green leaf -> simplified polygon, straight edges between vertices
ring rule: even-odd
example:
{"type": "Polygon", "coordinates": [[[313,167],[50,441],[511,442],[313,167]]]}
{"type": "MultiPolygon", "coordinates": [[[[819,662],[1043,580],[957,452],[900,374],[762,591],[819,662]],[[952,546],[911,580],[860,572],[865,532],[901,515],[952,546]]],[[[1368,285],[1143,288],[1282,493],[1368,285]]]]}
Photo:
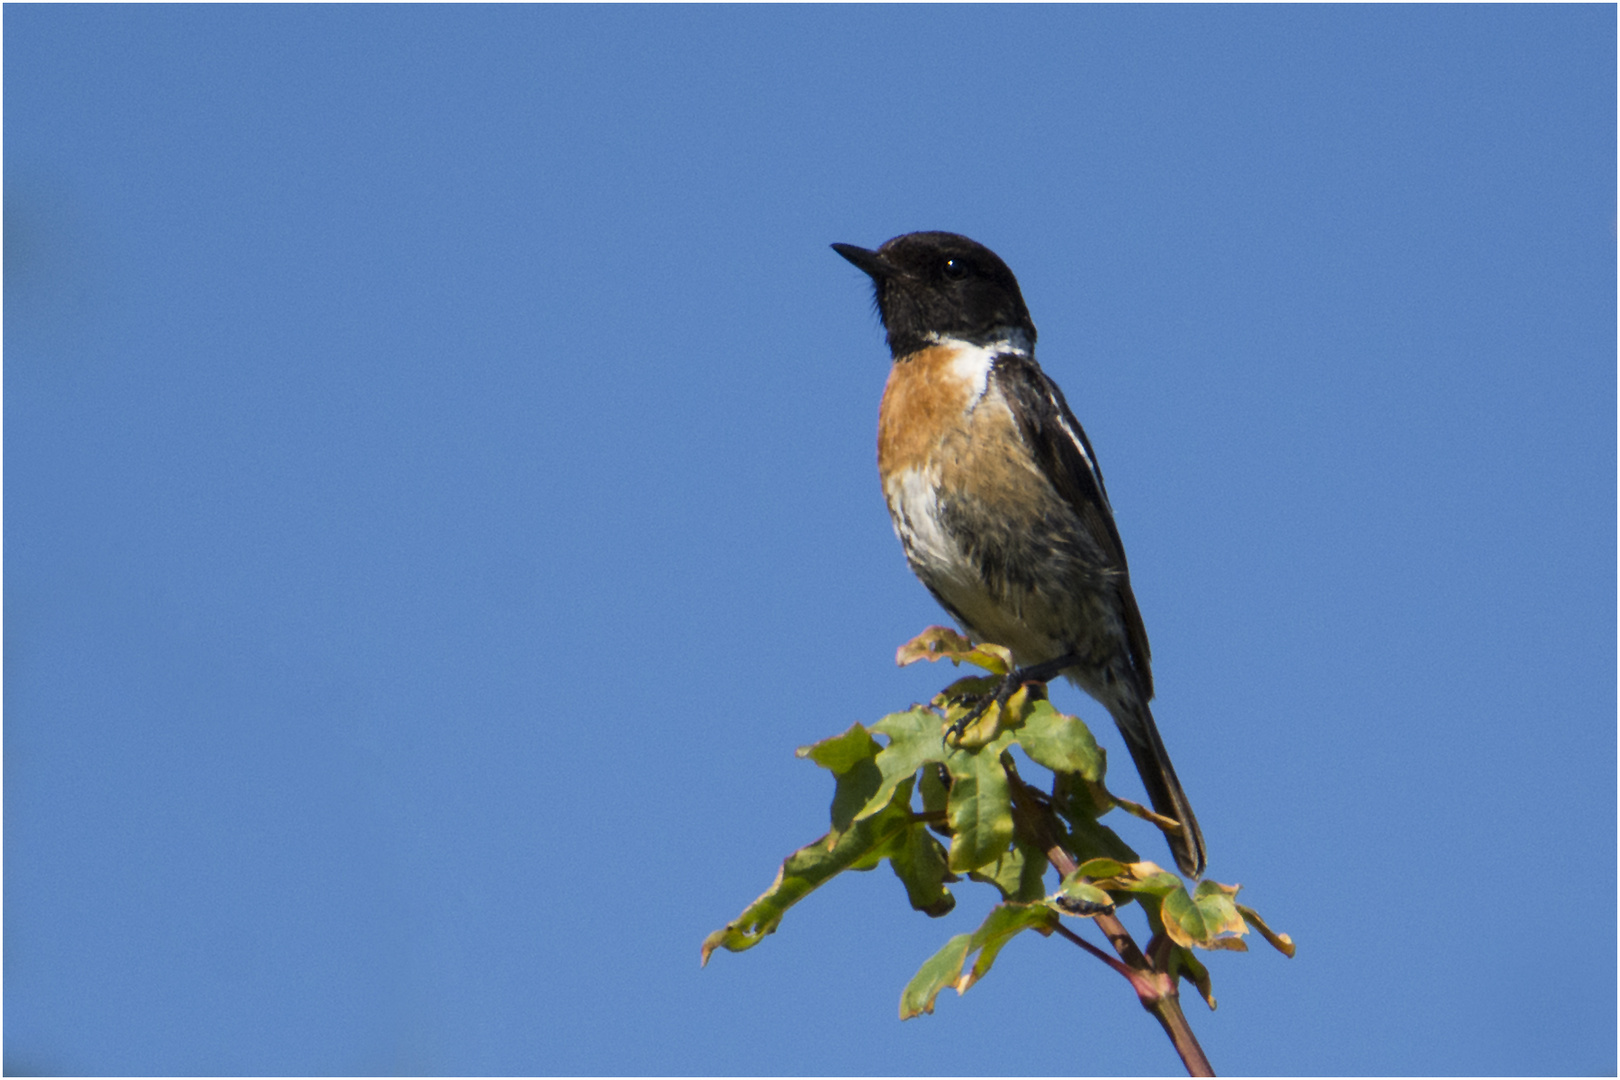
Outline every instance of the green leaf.
{"type": "Polygon", "coordinates": [[[880,782],[854,817],[858,820],[881,810],[889,801],[896,786],[926,764],[943,761],[949,752],[943,741],[941,718],[931,710],[920,705],[906,712],[890,714],[874,725],[873,730],[889,737],[889,743],[873,759],[874,768],[880,776],[880,782]]]}
{"type": "Polygon", "coordinates": [[[1179,976],[1191,981],[1212,1012],[1216,1009],[1216,1000],[1213,994],[1211,978],[1207,969],[1188,948],[1177,946],[1173,951],[1173,959],[1179,976]]]}
{"type": "Polygon", "coordinates": [[[888,842],[874,845],[855,859],[846,869],[854,871],[865,871],[873,869],[886,858],[891,857],[901,844],[905,843],[910,830],[922,827],[910,812],[910,803],[913,786],[911,778],[907,778],[895,791],[891,804],[884,809],[890,814],[903,809],[909,828],[906,832],[895,833],[888,842]]]}
{"type": "Polygon", "coordinates": [[[988,746],[972,751],[959,749],[949,755],[945,763],[953,778],[946,812],[953,836],[948,865],[953,872],[963,873],[977,869],[997,860],[1011,842],[1014,831],[1006,771],[1000,760],[1001,749],[1011,741],[1011,733],[1007,733],[988,746]]]}
{"type": "Polygon", "coordinates": [[[954,908],[956,900],[944,884],[948,876],[945,851],[939,841],[920,825],[915,825],[894,841],[889,859],[894,872],[905,886],[910,904],[914,909],[936,918],[945,915],[954,908]]]}
{"type": "Polygon", "coordinates": [[[900,1007],[900,1019],[905,1020],[926,1013],[933,1013],[936,996],[945,988],[954,985],[960,975],[972,938],[972,934],[960,934],[953,937],[923,965],[903,990],[900,1007]]]}
{"type": "Polygon", "coordinates": [[[1106,756],[1082,721],[1054,710],[1038,686],[1018,687],[1004,705],[989,707],[951,746],[944,729],[1005,684],[999,676],[1012,669],[1012,655],[999,645],[974,645],[956,632],[934,627],[899,651],[900,663],[944,659],[976,666],[990,674],[959,679],[933,699],[935,708],[916,706],[801,748],[797,753],[835,774],[831,833],[785,858],[771,886],[733,921],[703,941],[703,963],[718,949],[745,951],[776,930],[788,909],[842,871],[868,870],[887,859],[915,909],[936,917],[953,910],[956,900],[947,886],[963,874],[996,887],[1004,899],[973,934],[955,936],[919,970],[902,994],[901,1018],[932,1012],[941,989],[953,985],[960,994],[989,972],[1005,944],[1027,928],[1049,935],[1065,913],[1091,917],[1134,899],[1140,901],[1151,932],[1169,939],[1170,975],[1189,980],[1214,1009],[1209,973],[1193,949],[1246,950],[1244,937],[1252,928],[1289,957],[1295,954],[1292,939],[1271,930],[1252,909],[1235,903],[1238,888],[1207,880],[1194,885],[1140,857],[1100,818],[1116,807],[1165,827],[1165,820],[1109,793],[1104,783],[1106,756]],[[1081,862],[1050,897],[1044,895],[1046,855],[1015,834],[1009,788],[1014,744],[1054,775],[1051,805],[1063,819],[1057,839],[1081,862]],[[920,797],[923,815],[911,812],[914,793],[920,797]],[[932,832],[950,836],[948,849],[932,832]]]}
{"type": "Polygon", "coordinates": [[[806,758],[836,774],[845,772],[860,761],[873,759],[883,747],[860,722],[856,722],[842,734],[799,748],[795,756],[806,758]]]}
{"type": "Polygon", "coordinates": [[[1112,829],[1092,819],[1074,820],[1063,845],[1078,859],[1082,861],[1103,857],[1126,864],[1135,863],[1139,857],[1134,849],[1124,842],[1112,829]]]}
{"type": "MultiPolygon", "coordinates": [[[[884,748],[860,722],[854,722],[845,733],[801,747],[793,752],[800,758],[807,758],[833,773],[839,779],[833,790],[833,832],[842,832],[854,822],[855,816],[872,798],[872,793],[883,787],[883,775],[874,760],[884,748]]],[[[895,790],[892,783],[883,799],[872,811],[881,810],[895,790]]]]}
{"type": "Polygon", "coordinates": [[[1100,749],[1086,725],[1076,717],[1057,712],[1048,701],[1040,700],[1033,703],[1018,734],[1018,743],[1032,760],[1056,773],[1077,774],[1090,781],[1101,781],[1104,771],[1104,760],[1100,749]]]}
{"type": "MultiPolygon", "coordinates": [[[[830,811],[832,831],[841,834],[854,824],[858,815],[868,804],[874,792],[882,787],[882,773],[871,758],[855,762],[847,771],[836,774],[835,789],[830,811]]],[[[880,810],[887,804],[887,800],[877,806],[880,810]]],[[[891,797],[894,789],[890,787],[891,797]]]]}
{"type": "Polygon", "coordinates": [[[1093,858],[1082,863],[1076,870],[1076,874],[1095,880],[1116,877],[1127,872],[1127,865],[1117,860],[1106,858],[1093,858]]]}
{"type": "Polygon", "coordinates": [[[881,784],[882,776],[873,760],[883,748],[863,725],[856,721],[845,733],[797,749],[796,756],[807,759],[835,773],[836,783],[831,809],[831,822],[834,834],[844,832],[881,784]]]}
{"type": "Polygon", "coordinates": [[[843,833],[832,833],[796,851],[783,862],[770,888],[728,925],[710,935],[701,946],[704,964],[717,947],[736,952],[750,948],[776,929],[788,908],[842,871],[872,865],[888,853],[908,829],[916,828],[908,805],[911,789],[909,784],[897,790],[895,799],[882,813],[861,821],[843,833]]]}
{"type": "Polygon", "coordinates": [[[1044,853],[1015,836],[1012,848],[987,866],[969,873],[970,878],[994,885],[1001,893],[1004,900],[1026,902],[1042,899],[1045,895],[1044,878],[1047,862],[1044,853]]]}
{"type": "Polygon", "coordinates": [[[1163,869],[1151,862],[1143,861],[1125,865],[1122,872],[1095,882],[1106,889],[1124,891],[1154,896],[1163,897],[1177,890],[1185,891],[1179,876],[1163,869]]]}
{"type": "MultiPolygon", "coordinates": [[[[1078,773],[1055,773],[1053,785],[1053,801],[1062,816],[1071,822],[1090,821],[1101,817],[1114,808],[1114,800],[1100,780],[1089,780],[1078,773]]],[[[1104,771],[1106,766],[1106,753],[1098,747],[1099,760],[1104,771]]]]}
{"type": "Polygon", "coordinates": [[[918,786],[918,791],[924,812],[944,814],[948,804],[948,789],[942,769],[936,766],[922,770],[918,786]]]}
{"type": "Polygon", "coordinates": [[[954,985],[960,995],[989,972],[1000,950],[1017,934],[1030,928],[1049,935],[1058,920],[1058,914],[1044,903],[1004,903],[993,909],[978,929],[972,935],[957,935],[923,965],[901,994],[900,1015],[902,1020],[926,1013],[932,1013],[937,996],[945,988],[954,985]],[[967,958],[974,953],[978,954],[970,970],[963,972],[967,958]]]}
{"type": "Polygon", "coordinates": [[[1036,929],[1044,935],[1049,934],[1059,921],[1058,913],[1042,902],[1028,904],[1004,903],[991,910],[985,921],[972,936],[970,950],[980,950],[971,969],[958,980],[957,988],[960,995],[989,972],[999,951],[1017,934],[1027,929],[1036,929]]]}
{"type": "MultiPolygon", "coordinates": [[[[1150,898],[1143,905],[1152,926],[1157,930],[1162,898],[1177,891],[1185,891],[1178,876],[1146,861],[1125,863],[1117,858],[1087,858],[1078,872],[1091,869],[1085,876],[1091,877],[1095,886],[1113,895],[1116,903],[1126,903],[1133,895],[1150,898]],[[1115,870],[1110,874],[1103,874],[1107,870],[1115,870]]],[[[1092,828],[1103,829],[1099,824],[1089,823],[1092,828]]]]}
{"type": "Polygon", "coordinates": [[[1130,869],[1136,880],[1128,891],[1162,897],[1179,890],[1185,893],[1185,889],[1178,875],[1173,872],[1160,869],[1156,864],[1144,861],[1133,864],[1130,869]]]}
{"type": "Polygon", "coordinates": [[[1198,882],[1192,895],[1195,900],[1202,902],[1209,901],[1213,906],[1208,910],[1221,910],[1232,909],[1228,921],[1235,923],[1241,921],[1238,916],[1232,899],[1241,891],[1241,886],[1224,884],[1210,879],[1206,879],[1198,882]]]}
{"type": "Polygon", "coordinates": [[[1289,958],[1293,958],[1297,949],[1289,935],[1273,931],[1252,908],[1240,904],[1235,906],[1245,921],[1258,932],[1275,948],[1289,958]]]}

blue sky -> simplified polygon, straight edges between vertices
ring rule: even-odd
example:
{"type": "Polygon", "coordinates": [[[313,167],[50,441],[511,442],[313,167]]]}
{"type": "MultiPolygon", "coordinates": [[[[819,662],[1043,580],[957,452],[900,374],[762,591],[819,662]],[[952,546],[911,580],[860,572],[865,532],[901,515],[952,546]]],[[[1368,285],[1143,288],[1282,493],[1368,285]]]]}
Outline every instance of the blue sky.
{"type": "MultiPolygon", "coordinates": [[[[758,949],[698,967],[698,943],[766,887],[781,857],[824,830],[830,784],[792,749],[928,696],[944,673],[893,668],[893,647],[942,616],[906,569],[875,482],[874,419],[888,360],[863,277],[826,247],[932,228],[968,233],[1013,266],[1040,331],[1040,351],[1099,452],[1153,646],[1160,722],[1210,843],[1211,870],[1300,942],[1300,955],[1213,955],[1219,1012],[1189,1011],[1215,1067],[1233,1073],[1611,1073],[1615,1070],[1616,20],[1614,7],[7,7],[5,11],[5,415],[4,1034],[8,1072],[1173,1073],[1172,1051],[1117,978],[1059,940],[1017,939],[985,982],[919,1021],[895,1019],[900,987],[945,938],[976,925],[991,901],[966,881],[947,919],[915,915],[885,869],[829,885],[758,949]]],[[[1065,686],[1056,695],[1124,759],[1101,710],[1065,686]]]]}

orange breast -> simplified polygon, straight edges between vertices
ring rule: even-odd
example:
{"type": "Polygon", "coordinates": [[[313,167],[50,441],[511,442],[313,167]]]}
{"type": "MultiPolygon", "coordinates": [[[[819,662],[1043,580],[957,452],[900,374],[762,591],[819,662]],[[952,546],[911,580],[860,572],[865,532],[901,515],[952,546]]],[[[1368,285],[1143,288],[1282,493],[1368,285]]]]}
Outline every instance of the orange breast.
{"type": "Polygon", "coordinates": [[[880,471],[887,491],[892,480],[914,470],[924,473],[945,493],[969,493],[992,507],[1012,497],[1031,507],[1051,497],[1049,487],[1026,449],[1007,402],[989,376],[991,351],[940,344],[917,352],[893,365],[880,409],[878,454],[880,471]]]}
{"type": "Polygon", "coordinates": [[[938,446],[953,432],[961,428],[968,405],[981,390],[971,378],[964,377],[952,346],[939,345],[926,348],[896,362],[891,369],[880,408],[878,443],[879,469],[885,478],[908,469],[919,468],[932,459],[938,446]]]}

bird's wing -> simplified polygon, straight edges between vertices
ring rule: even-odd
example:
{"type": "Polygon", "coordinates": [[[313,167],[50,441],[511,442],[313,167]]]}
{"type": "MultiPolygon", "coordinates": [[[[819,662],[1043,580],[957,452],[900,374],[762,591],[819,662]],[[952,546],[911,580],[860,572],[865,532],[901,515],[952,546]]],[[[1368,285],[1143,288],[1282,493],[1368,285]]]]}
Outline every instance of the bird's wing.
{"type": "Polygon", "coordinates": [[[1101,568],[1115,576],[1133,666],[1139,675],[1146,700],[1153,696],[1149,645],[1143,621],[1129,581],[1128,566],[1095,455],[1080,423],[1070,410],[1060,389],[1030,357],[1009,353],[997,358],[992,373],[1035,459],[1048,481],[1075,513],[1107,565],[1101,568]]]}

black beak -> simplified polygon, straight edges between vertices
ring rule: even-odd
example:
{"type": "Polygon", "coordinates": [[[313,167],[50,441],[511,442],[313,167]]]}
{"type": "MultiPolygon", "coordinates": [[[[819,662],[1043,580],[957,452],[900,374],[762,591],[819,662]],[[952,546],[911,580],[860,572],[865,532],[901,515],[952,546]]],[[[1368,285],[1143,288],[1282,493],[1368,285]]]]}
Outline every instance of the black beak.
{"type": "Polygon", "coordinates": [[[893,275],[896,271],[878,252],[843,243],[832,243],[833,250],[877,281],[893,275]]]}

